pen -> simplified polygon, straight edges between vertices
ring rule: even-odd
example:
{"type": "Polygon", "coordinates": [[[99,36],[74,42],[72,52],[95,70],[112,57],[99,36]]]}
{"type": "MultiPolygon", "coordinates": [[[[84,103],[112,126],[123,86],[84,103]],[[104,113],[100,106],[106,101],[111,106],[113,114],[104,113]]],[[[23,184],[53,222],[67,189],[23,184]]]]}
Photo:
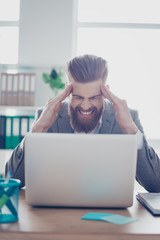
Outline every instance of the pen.
{"type": "Polygon", "coordinates": [[[7,172],[7,174],[6,178],[4,182],[4,184],[8,184],[9,180],[10,179],[12,175],[12,171],[8,171],[10,172],[7,172]]]}
{"type": "Polygon", "coordinates": [[[8,201],[9,197],[11,197],[16,189],[17,189],[17,186],[13,186],[15,187],[10,187],[7,191],[1,190],[0,195],[0,210],[4,204],[8,201]]]}

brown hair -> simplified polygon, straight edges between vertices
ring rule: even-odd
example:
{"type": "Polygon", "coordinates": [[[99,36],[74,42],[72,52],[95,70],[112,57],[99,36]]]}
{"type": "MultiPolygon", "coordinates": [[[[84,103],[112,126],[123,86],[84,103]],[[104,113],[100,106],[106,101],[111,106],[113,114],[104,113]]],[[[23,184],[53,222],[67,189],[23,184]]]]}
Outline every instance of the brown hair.
{"type": "Polygon", "coordinates": [[[105,83],[107,76],[108,72],[107,63],[103,58],[92,55],[82,55],[84,56],[79,56],[72,59],[67,63],[67,73],[69,78],[69,80],[71,76],[75,81],[83,83],[90,82],[100,79],[102,79],[105,83]]]}

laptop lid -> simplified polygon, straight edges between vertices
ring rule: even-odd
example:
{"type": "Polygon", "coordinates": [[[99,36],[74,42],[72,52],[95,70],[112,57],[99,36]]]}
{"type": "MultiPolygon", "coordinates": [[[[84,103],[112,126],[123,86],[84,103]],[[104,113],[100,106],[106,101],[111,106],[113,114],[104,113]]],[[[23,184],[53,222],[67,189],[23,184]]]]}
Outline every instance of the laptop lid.
{"type": "Polygon", "coordinates": [[[28,204],[36,206],[57,206],[80,207],[121,207],[123,208],[131,206],[133,202],[133,195],[136,169],[137,151],[136,135],[123,135],[91,134],[82,134],[28,133],[25,140],[25,172],[26,194],[26,200],[28,204]]]}

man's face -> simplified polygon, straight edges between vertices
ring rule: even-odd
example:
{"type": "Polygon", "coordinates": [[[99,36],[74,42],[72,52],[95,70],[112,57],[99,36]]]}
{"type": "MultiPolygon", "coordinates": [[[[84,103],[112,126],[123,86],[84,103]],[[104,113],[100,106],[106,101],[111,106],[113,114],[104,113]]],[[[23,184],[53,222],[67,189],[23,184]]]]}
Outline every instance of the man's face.
{"type": "Polygon", "coordinates": [[[81,83],[77,82],[72,79],[71,81],[73,88],[73,90],[70,97],[69,112],[71,120],[71,124],[76,132],[85,132],[87,133],[93,130],[97,125],[102,115],[104,107],[104,103],[103,99],[104,99],[101,92],[101,87],[103,83],[102,79],[99,79],[95,81],[87,83],[81,83]]]}

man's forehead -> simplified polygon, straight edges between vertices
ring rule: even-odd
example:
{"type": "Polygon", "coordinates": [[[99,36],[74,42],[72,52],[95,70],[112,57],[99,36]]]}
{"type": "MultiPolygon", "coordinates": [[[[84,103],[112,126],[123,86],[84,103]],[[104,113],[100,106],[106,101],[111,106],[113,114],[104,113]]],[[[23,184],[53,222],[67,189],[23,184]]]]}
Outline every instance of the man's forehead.
{"type": "Polygon", "coordinates": [[[73,91],[79,91],[77,90],[82,91],[80,90],[85,91],[87,91],[85,90],[90,91],[100,91],[102,85],[104,85],[104,81],[103,83],[102,79],[99,79],[91,82],[83,83],[74,81],[74,80],[72,81],[73,91]]]}
{"type": "Polygon", "coordinates": [[[90,97],[95,96],[101,94],[101,87],[102,83],[96,83],[95,85],[95,82],[91,82],[89,83],[75,83],[71,85],[73,85],[73,89],[72,93],[76,95],[90,97]]]}

